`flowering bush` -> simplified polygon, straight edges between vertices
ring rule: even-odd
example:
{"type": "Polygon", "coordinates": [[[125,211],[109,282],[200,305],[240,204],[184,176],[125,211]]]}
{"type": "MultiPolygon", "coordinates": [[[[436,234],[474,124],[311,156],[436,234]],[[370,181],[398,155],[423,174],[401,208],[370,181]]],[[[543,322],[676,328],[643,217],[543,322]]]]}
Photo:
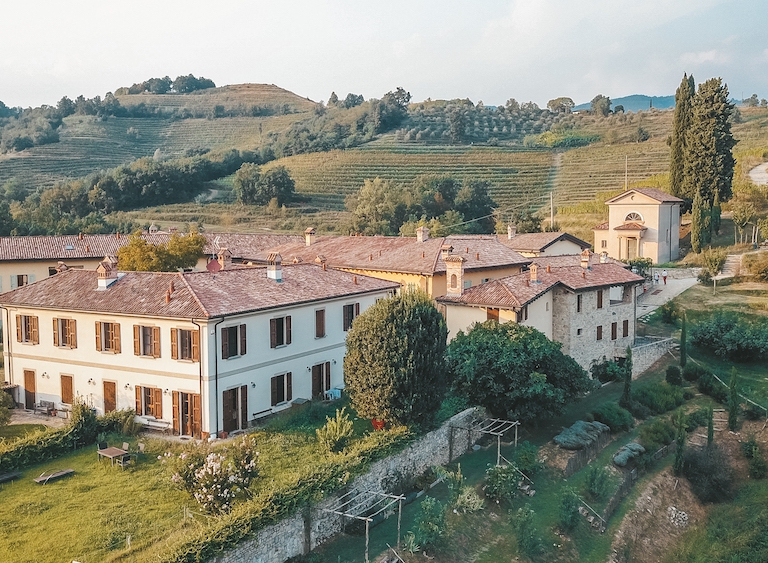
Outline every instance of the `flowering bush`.
{"type": "Polygon", "coordinates": [[[230,511],[234,501],[248,495],[248,488],[252,480],[258,475],[257,462],[259,453],[255,450],[255,439],[251,436],[245,435],[227,447],[213,452],[207,445],[199,445],[188,449],[177,455],[167,452],[159,458],[170,465],[172,472],[171,480],[182,489],[190,493],[204,511],[211,513],[225,513],[230,511]]]}

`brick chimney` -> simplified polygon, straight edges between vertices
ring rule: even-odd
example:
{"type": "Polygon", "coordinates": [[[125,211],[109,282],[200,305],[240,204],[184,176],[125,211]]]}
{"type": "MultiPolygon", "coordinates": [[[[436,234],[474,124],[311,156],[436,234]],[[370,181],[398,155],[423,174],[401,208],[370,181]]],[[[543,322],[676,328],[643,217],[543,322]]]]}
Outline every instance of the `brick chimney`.
{"type": "Polygon", "coordinates": [[[581,259],[581,264],[582,268],[587,269],[589,269],[590,265],[590,252],[588,249],[584,249],[580,255],[581,259]]]}
{"type": "Polygon", "coordinates": [[[224,247],[219,250],[217,257],[218,262],[222,269],[226,269],[231,268],[232,264],[232,255],[230,251],[225,247],[224,247]]]}
{"type": "Polygon", "coordinates": [[[417,242],[422,243],[429,240],[429,230],[426,226],[421,226],[416,229],[416,236],[417,242]]]}
{"type": "Polygon", "coordinates": [[[267,277],[276,281],[281,284],[282,280],[282,259],[280,253],[269,253],[267,260],[268,263],[267,268],[267,277]]]}
{"type": "Polygon", "coordinates": [[[458,255],[451,255],[445,256],[444,260],[446,264],[446,280],[447,284],[446,291],[446,295],[451,296],[461,296],[463,292],[463,275],[465,259],[458,255]]]}
{"type": "Polygon", "coordinates": [[[305,245],[308,247],[315,243],[315,239],[316,231],[314,228],[310,227],[305,230],[305,245]]]}
{"type": "Polygon", "coordinates": [[[103,260],[99,265],[96,270],[98,274],[98,290],[105,290],[116,281],[118,280],[118,274],[116,269],[110,260],[103,260]]]}
{"type": "Polygon", "coordinates": [[[600,253],[600,263],[603,264],[608,262],[608,253],[605,251],[604,251],[600,253]]]}
{"type": "Polygon", "coordinates": [[[530,284],[536,284],[540,283],[539,279],[538,278],[538,266],[535,264],[531,264],[529,268],[530,272],[530,284]]]}
{"type": "Polygon", "coordinates": [[[507,230],[508,239],[513,239],[516,235],[516,227],[517,226],[509,224],[507,230]]]}
{"type": "Polygon", "coordinates": [[[441,246],[441,257],[444,261],[447,256],[448,256],[452,254],[453,248],[450,244],[445,244],[441,246]]]}

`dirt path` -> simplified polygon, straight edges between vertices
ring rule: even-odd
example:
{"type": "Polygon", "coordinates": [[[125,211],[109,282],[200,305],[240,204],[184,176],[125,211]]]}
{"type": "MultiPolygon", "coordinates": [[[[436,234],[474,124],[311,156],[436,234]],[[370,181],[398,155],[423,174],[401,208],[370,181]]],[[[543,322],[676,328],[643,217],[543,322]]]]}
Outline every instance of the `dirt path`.
{"type": "Polygon", "coordinates": [[[768,185],[768,163],[763,163],[750,170],[748,174],[753,183],[757,185],[768,185]]]}

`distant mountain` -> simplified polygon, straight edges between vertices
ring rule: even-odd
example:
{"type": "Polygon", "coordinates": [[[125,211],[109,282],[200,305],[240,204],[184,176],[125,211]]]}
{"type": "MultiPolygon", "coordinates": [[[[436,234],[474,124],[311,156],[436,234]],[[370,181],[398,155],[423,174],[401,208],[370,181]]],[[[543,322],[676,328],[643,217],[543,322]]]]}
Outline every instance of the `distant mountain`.
{"type": "MultiPolygon", "coordinates": [[[[610,99],[612,103],[611,108],[613,109],[618,105],[622,105],[626,111],[630,111],[635,112],[643,110],[647,110],[651,107],[658,109],[670,109],[675,106],[674,95],[665,96],[629,95],[625,97],[615,98],[610,99]]],[[[588,102],[574,107],[573,111],[582,110],[586,110],[590,109],[590,103],[588,102]]]]}

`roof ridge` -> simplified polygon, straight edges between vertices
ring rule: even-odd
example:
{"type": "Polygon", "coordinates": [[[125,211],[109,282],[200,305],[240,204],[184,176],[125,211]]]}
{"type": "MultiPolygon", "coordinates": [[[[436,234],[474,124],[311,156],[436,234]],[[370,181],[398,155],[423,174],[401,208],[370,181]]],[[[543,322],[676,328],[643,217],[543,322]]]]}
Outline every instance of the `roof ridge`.
{"type": "Polygon", "coordinates": [[[442,245],[446,244],[447,237],[440,237],[434,240],[441,240],[440,246],[436,249],[435,258],[432,265],[431,273],[434,274],[437,270],[437,265],[442,253],[441,251],[442,245]]]}
{"type": "MultiPolygon", "coordinates": [[[[183,282],[185,286],[190,293],[194,300],[200,307],[207,318],[211,316],[209,312],[205,306],[199,298],[194,290],[187,280],[184,272],[177,272],[177,274],[183,282]]],[[[193,271],[189,273],[194,273],[193,271]]]]}

